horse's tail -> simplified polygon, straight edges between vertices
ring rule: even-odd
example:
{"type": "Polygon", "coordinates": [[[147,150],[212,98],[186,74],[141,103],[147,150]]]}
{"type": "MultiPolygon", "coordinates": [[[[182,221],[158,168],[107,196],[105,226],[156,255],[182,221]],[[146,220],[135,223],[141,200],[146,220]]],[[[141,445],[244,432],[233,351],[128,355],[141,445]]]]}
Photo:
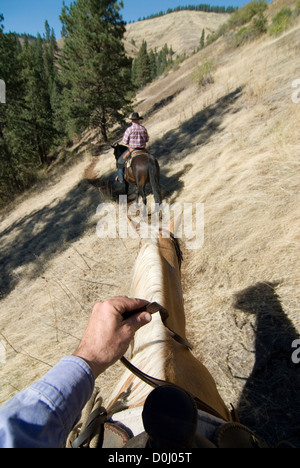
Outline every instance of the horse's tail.
{"type": "Polygon", "coordinates": [[[150,157],[149,160],[149,171],[150,185],[151,185],[156,205],[157,204],[161,204],[162,202],[162,198],[159,180],[160,178],[160,169],[157,161],[154,157],[150,157]]]}

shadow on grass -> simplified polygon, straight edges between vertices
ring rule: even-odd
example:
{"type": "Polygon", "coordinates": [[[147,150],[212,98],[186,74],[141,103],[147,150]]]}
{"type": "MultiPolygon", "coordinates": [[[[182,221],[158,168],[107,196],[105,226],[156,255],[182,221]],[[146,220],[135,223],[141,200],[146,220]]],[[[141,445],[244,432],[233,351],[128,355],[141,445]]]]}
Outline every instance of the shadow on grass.
{"type": "Polygon", "coordinates": [[[292,344],[294,340],[299,339],[299,334],[285,313],[276,292],[277,283],[259,283],[236,294],[234,307],[248,314],[254,314],[256,318],[255,333],[255,363],[252,371],[245,385],[237,408],[242,422],[260,435],[272,446],[283,440],[289,440],[300,448],[300,400],[299,396],[300,380],[300,365],[294,364],[292,360],[292,344]]]}
{"type": "Polygon", "coordinates": [[[82,181],[69,192],[63,200],[54,200],[50,205],[35,211],[17,221],[1,233],[0,248],[1,275],[0,284],[0,299],[6,297],[16,286],[20,279],[20,275],[25,274],[30,278],[34,278],[42,274],[49,260],[68,248],[70,244],[81,238],[90,226],[90,219],[96,212],[97,206],[100,202],[99,193],[92,188],[87,181],[82,181]],[[16,271],[17,269],[28,265],[32,266],[25,273],[16,271]]]}
{"type": "Polygon", "coordinates": [[[197,113],[190,119],[182,123],[179,127],[168,132],[160,139],[149,146],[149,150],[159,161],[162,168],[166,164],[171,161],[175,162],[187,158],[190,154],[191,150],[195,151],[195,147],[205,145],[213,138],[217,138],[222,123],[227,114],[239,112],[239,108],[236,103],[242,95],[243,88],[239,87],[234,91],[219,99],[212,105],[197,113]]]}

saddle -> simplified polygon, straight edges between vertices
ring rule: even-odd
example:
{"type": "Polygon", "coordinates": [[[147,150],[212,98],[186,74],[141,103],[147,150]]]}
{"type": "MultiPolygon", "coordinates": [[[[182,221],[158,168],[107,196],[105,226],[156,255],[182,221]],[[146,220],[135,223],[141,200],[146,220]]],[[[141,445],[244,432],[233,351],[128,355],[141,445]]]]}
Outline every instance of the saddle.
{"type": "Polygon", "coordinates": [[[102,407],[102,400],[99,396],[99,389],[96,389],[89,408],[91,412],[86,419],[82,421],[81,430],[71,433],[65,448],[131,449],[142,448],[158,449],[175,448],[269,448],[265,441],[247,427],[237,422],[230,422],[220,421],[217,425],[214,417],[210,422],[206,415],[200,414],[197,419],[196,413],[192,414],[192,409],[187,408],[189,404],[194,405],[191,401],[187,404],[182,401],[182,405],[170,395],[166,394],[169,404],[169,408],[173,405],[172,413],[165,411],[161,404],[152,404],[151,400],[155,399],[156,389],[150,394],[143,409],[142,418],[145,431],[134,437],[130,430],[121,424],[112,420],[112,416],[125,408],[119,399],[109,411],[102,407]],[[210,428],[215,427],[209,436],[198,434],[197,427],[198,423],[208,425],[205,432],[210,428]]]}
{"type": "MultiPolygon", "coordinates": [[[[121,361],[130,371],[155,389],[151,392],[146,401],[142,414],[145,432],[134,438],[125,428],[111,420],[113,415],[127,409],[126,400],[126,393],[121,395],[117,401],[107,411],[102,405],[102,401],[97,388],[92,398],[87,411],[87,417],[73,432],[68,439],[67,448],[160,448],[169,446],[163,444],[175,443],[177,448],[182,442],[189,447],[198,448],[266,448],[268,444],[249,429],[241,424],[235,410],[232,411],[232,422],[225,421],[215,410],[199,399],[172,383],[160,380],[143,373],[123,357],[121,361]],[[210,420],[216,426],[210,439],[197,434],[197,428],[199,411],[205,421],[210,420]],[[165,434],[169,434],[166,441],[165,434]],[[172,431],[171,437],[168,431],[172,431]]],[[[147,311],[152,314],[159,312],[168,333],[178,342],[190,350],[192,346],[183,338],[167,327],[166,322],[168,311],[155,302],[147,306],[147,311]]],[[[138,310],[124,314],[124,318],[128,318],[138,310]]]]}
{"type": "Polygon", "coordinates": [[[132,149],[134,150],[129,150],[124,154],[123,158],[125,161],[125,167],[130,168],[132,163],[132,161],[136,156],[145,155],[149,157],[151,157],[151,156],[146,149],[132,149]]]}

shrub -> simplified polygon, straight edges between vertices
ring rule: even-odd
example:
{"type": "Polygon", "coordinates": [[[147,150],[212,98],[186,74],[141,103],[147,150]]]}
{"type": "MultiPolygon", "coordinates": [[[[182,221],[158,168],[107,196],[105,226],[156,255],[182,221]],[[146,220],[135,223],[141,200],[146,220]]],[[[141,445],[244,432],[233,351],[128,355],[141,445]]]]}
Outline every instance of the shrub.
{"type": "Polygon", "coordinates": [[[266,10],[268,6],[266,0],[254,0],[243,7],[232,14],[228,22],[229,29],[237,27],[242,26],[250,21],[253,17],[259,13],[261,13],[266,10]]]}
{"type": "Polygon", "coordinates": [[[272,19],[272,23],[269,29],[269,34],[272,35],[279,35],[289,27],[292,21],[293,15],[292,10],[289,8],[282,8],[284,9],[280,10],[278,14],[272,19]]]}
{"type": "Polygon", "coordinates": [[[246,41],[250,39],[250,30],[248,27],[244,26],[239,30],[235,36],[235,46],[238,47],[245,43],[246,41]]]}
{"type": "Polygon", "coordinates": [[[237,34],[235,45],[237,46],[247,40],[249,35],[253,36],[257,36],[257,29],[264,29],[264,33],[266,30],[266,20],[263,13],[268,7],[267,1],[263,0],[254,0],[237,11],[236,11],[231,15],[229,20],[225,23],[214,33],[208,36],[205,45],[209,45],[218,39],[219,37],[229,33],[230,31],[242,26],[250,22],[257,14],[258,18],[258,23],[251,27],[252,31],[251,32],[246,28],[241,28],[237,34]]]}
{"type": "Polygon", "coordinates": [[[256,37],[267,32],[267,20],[262,11],[258,13],[257,17],[255,17],[253,21],[252,28],[253,33],[256,37]]]}
{"type": "Polygon", "coordinates": [[[214,79],[212,74],[214,70],[215,69],[213,60],[205,60],[205,61],[202,65],[198,65],[192,76],[193,81],[199,86],[204,86],[208,84],[214,83],[214,79]]]}
{"type": "Polygon", "coordinates": [[[250,26],[245,26],[240,29],[237,33],[235,37],[235,46],[237,47],[243,44],[247,41],[251,41],[265,33],[267,30],[267,20],[263,14],[263,12],[259,12],[259,14],[254,19],[250,26]]]}

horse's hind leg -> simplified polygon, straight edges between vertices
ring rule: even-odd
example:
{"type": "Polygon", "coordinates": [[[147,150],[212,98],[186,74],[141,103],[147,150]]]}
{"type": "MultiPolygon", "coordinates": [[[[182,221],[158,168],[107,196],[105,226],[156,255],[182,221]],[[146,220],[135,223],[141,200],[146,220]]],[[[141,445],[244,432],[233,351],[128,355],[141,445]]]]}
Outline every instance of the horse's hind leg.
{"type": "Polygon", "coordinates": [[[140,195],[138,187],[137,186],[136,193],[136,205],[138,205],[139,201],[139,197],[140,195]]]}
{"type": "Polygon", "coordinates": [[[129,183],[125,180],[125,194],[127,198],[127,203],[128,201],[129,187],[129,183]]]}
{"type": "Polygon", "coordinates": [[[139,196],[143,197],[142,198],[143,203],[145,206],[147,202],[146,197],[145,188],[141,186],[138,186],[137,191],[136,204],[138,205],[139,200],[139,196]]]}

